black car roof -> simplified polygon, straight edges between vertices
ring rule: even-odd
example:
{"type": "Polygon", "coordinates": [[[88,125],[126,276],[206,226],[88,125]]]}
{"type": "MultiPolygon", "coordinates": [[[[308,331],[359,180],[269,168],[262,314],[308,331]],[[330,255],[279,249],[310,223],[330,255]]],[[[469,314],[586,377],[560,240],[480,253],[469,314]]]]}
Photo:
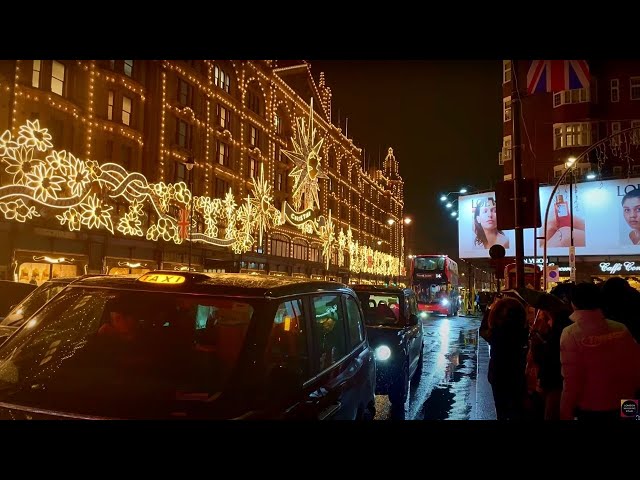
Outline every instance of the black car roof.
{"type": "Polygon", "coordinates": [[[411,289],[406,288],[392,287],[361,284],[350,286],[357,292],[366,292],[385,293],[398,294],[398,295],[402,294],[411,289]]]}
{"type": "Polygon", "coordinates": [[[85,287],[114,288],[132,290],[161,291],[174,291],[185,293],[251,297],[282,297],[297,294],[313,293],[321,291],[350,291],[346,285],[336,282],[310,280],[302,278],[232,273],[187,273],[171,271],[151,271],[143,275],[111,276],[100,276],[81,279],[72,283],[70,287],[85,287]],[[152,284],[139,281],[141,277],[155,274],[178,275],[186,277],[184,284],[170,285],[152,284]]]}

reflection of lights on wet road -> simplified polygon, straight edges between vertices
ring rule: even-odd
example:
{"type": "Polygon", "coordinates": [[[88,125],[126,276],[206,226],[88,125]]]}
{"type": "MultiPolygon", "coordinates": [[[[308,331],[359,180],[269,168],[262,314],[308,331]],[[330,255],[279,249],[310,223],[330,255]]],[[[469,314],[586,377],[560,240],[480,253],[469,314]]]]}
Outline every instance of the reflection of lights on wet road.
{"type": "Polygon", "coordinates": [[[442,321],[438,331],[440,342],[440,349],[438,352],[436,360],[436,367],[438,372],[444,372],[446,368],[447,362],[446,354],[449,352],[449,344],[450,324],[450,320],[447,318],[442,321]]]}

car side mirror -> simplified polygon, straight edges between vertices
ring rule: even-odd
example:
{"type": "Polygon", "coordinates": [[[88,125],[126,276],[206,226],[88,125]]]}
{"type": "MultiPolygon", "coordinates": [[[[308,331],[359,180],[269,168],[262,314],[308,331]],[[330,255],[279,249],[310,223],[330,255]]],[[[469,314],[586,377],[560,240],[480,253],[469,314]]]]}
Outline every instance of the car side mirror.
{"type": "Polygon", "coordinates": [[[412,326],[418,325],[419,320],[417,316],[415,314],[411,314],[409,318],[409,325],[412,326]]]}

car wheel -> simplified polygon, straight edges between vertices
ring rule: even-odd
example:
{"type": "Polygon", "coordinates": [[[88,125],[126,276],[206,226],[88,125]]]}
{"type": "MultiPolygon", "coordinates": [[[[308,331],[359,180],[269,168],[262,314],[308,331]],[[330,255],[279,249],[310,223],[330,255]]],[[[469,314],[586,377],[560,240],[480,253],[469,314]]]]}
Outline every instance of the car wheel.
{"type": "Polygon", "coordinates": [[[401,374],[398,384],[394,385],[389,395],[389,399],[394,407],[403,407],[405,404],[409,395],[409,385],[410,381],[409,376],[409,367],[406,363],[401,374]]]}
{"type": "Polygon", "coordinates": [[[421,345],[420,352],[418,360],[418,364],[414,373],[413,380],[419,380],[420,377],[423,369],[424,353],[424,344],[422,343],[421,345]]]}

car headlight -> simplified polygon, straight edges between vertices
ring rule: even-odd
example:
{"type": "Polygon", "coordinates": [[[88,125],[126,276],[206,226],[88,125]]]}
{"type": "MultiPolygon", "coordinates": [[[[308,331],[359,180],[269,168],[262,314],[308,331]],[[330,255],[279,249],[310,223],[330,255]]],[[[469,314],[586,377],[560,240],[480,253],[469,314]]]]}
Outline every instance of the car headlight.
{"type": "Polygon", "coordinates": [[[445,298],[441,300],[441,304],[444,306],[447,306],[449,304],[449,300],[445,298]]]}
{"type": "Polygon", "coordinates": [[[427,312],[422,311],[422,313],[421,311],[419,315],[420,317],[421,318],[427,318],[428,315],[427,312]]]}
{"type": "Polygon", "coordinates": [[[384,345],[380,346],[378,346],[375,350],[375,357],[376,359],[381,361],[385,361],[389,359],[391,355],[391,351],[389,347],[384,345]]]}

